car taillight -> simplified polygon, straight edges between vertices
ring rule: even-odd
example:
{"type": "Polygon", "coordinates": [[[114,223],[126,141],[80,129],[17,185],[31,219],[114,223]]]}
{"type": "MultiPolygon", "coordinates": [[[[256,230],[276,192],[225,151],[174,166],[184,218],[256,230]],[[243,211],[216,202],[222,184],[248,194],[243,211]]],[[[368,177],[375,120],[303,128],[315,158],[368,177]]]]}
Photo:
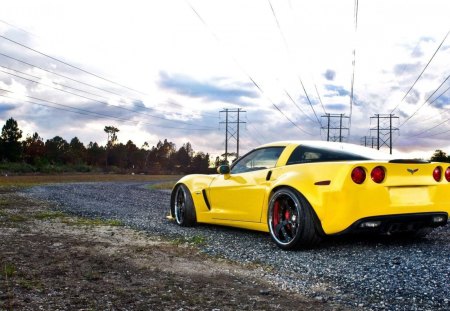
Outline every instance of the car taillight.
{"type": "Polygon", "coordinates": [[[354,168],[351,174],[351,177],[353,181],[357,184],[361,184],[365,181],[366,177],[366,173],[363,167],[357,167],[355,168],[354,168]]]}
{"type": "Polygon", "coordinates": [[[449,183],[450,181],[450,167],[448,167],[445,172],[445,178],[449,183]]]}
{"type": "Polygon", "coordinates": [[[440,182],[442,177],[442,168],[439,166],[437,167],[433,170],[433,177],[435,181],[440,182]]]}
{"type": "Polygon", "coordinates": [[[376,166],[371,172],[371,179],[376,183],[382,183],[385,178],[385,171],[383,167],[379,166],[376,166]]]}

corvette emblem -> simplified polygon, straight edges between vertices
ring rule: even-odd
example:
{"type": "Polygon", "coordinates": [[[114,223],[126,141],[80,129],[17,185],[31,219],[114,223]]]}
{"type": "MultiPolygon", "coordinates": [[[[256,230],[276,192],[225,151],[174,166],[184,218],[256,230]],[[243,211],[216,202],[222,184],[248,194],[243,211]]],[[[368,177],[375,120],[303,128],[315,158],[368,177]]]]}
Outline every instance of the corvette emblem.
{"type": "Polygon", "coordinates": [[[418,171],[418,169],[407,169],[407,171],[413,175],[414,173],[418,171]]]}

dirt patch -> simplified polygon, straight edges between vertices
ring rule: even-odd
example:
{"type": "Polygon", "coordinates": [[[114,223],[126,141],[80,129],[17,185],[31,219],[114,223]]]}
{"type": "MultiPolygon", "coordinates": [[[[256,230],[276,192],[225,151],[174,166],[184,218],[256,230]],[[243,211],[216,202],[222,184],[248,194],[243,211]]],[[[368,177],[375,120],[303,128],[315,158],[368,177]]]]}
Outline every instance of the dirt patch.
{"type": "Polygon", "coordinates": [[[0,310],[7,310],[176,310],[257,310],[290,309],[307,310],[342,309],[327,303],[307,299],[297,294],[279,290],[258,277],[265,272],[263,267],[242,265],[199,253],[193,240],[190,244],[183,241],[169,241],[111,223],[74,217],[53,211],[47,203],[31,201],[13,192],[2,190],[0,196],[0,310]]]}

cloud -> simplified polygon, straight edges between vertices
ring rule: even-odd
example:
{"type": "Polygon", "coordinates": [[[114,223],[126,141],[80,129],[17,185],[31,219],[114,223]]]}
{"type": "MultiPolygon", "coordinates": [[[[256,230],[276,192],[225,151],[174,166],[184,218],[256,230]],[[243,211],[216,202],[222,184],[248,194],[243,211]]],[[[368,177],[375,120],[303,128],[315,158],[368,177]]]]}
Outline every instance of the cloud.
{"type": "Polygon", "coordinates": [[[325,97],[344,96],[349,96],[350,94],[350,92],[343,87],[329,84],[325,85],[326,90],[332,92],[324,95],[325,97]]]}
{"type": "Polygon", "coordinates": [[[6,114],[11,111],[15,109],[17,106],[12,104],[6,103],[0,103],[0,116],[4,116],[5,118],[7,117],[6,114]]]}
{"type": "Polygon", "coordinates": [[[409,74],[415,73],[419,71],[420,69],[421,64],[420,63],[410,64],[405,63],[401,64],[398,64],[394,66],[394,74],[398,76],[401,76],[406,73],[409,74]]]}
{"type": "Polygon", "coordinates": [[[450,104],[450,95],[448,96],[443,96],[445,95],[441,96],[436,100],[432,103],[432,106],[438,108],[438,109],[447,108],[450,104]]]}
{"type": "Polygon", "coordinates": [[[348,104],[329,104],[325,105],[326,109],[329,110],[334,110],[341,111],[348,110],[348,104]]]}
{"type": "Polygon", "coordinates": [[[329,81],[333,81],[335,79],[336,73],[334,70],[329,69],[323,74],[325,78],[329,81]]]}
{"type": "Polygon", "coordinates": [[[194,79],[191,77],[183,75],[170,75],[165,72],[160,72],[159,86],[162,88],[172,90],[181,95],[213,101],[219,101],[235,103],[241,105],[244,103],[243,98],[257,98],[260,96],[254,91],[249,89],[248,84],[239,84],[235,86],[223,85],[220,82],[224,79],[212,79],[215,83],[199,81],[194,79]]]}
{"type": "Polygon", "coordinates": [[[419,92],[416,90],[412,89],[409,93],[405,100],[407,103],[412,104],[416,104],[420,99],[420,92],[419,92]]]}

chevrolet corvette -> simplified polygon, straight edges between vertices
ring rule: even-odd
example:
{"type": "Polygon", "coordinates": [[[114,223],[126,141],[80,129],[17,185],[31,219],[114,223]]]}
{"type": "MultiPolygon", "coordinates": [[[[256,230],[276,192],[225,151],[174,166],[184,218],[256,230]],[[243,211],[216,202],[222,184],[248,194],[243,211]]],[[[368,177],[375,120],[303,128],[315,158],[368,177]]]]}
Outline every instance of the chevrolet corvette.
{"type": "Polygon", "coordinates": [[[350,144],[312,141],[269,143],[254,149],[234,162],[231,166],[223,165],[218,168],[218,174],[208,175],[188,175],[179,180],[174,187],[171,194],[170,217],[180,226],[193,226],[199,223],[214,224],[268,232],[278,247],[286,250],[311,247],[319,243],[325,236],[353,232],[376,232],[381,234],[420,237],[425,236],[434,228],[447,225],[450,208],[450,163],[442,163],[413,159],[396,159],[372,149],[350,144]]]}

